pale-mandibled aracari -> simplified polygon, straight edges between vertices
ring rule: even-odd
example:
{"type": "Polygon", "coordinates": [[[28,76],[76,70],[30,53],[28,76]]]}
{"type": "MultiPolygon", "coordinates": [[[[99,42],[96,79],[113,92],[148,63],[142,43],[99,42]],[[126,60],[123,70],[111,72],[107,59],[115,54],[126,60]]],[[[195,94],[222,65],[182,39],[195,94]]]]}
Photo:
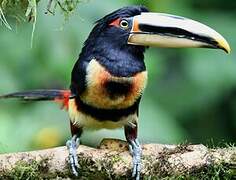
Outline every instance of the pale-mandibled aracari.
{"type": "Polygon", "coordinates": [[[14,93],[1,96],[1,98],[20,98],[24,100],[52,100],[61,101],[68,111],[70,119],[72,138],[66,143],[69,150],[69,158],[70,164],[73,174],[78,175],[78,160],[76,155],[76,151],[80,143],[80,137],[84,129],[98,129],[105,128],[109,129],[120,128],[124,128],[125,134],[133,160],[133,170],[132,176],[137,179],[140,179],[141,163],[141,147],[137,138],[138,116],[139,103],[147,82],[147,73],[144,60],[144,53],[146,48],[151,46],[171,48],[194,47],[215,48],[222,49],[228,53],[230,52],[230,48],[226,40],[218,33],[207,26],[195,21],[182,17],[166,14],[149,12],[147,8],[142,6],[129,6],[117,10],[98,20],[88,38],[85,42],[79,57],[72,70],[70,90],[39,90],[14,93]]]}

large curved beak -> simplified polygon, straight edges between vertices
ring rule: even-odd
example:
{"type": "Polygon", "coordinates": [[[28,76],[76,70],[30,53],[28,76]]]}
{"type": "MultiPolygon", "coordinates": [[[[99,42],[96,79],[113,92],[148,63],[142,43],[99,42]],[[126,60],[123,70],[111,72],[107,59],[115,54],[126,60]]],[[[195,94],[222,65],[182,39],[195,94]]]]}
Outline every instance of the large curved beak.
{"type": "Polygon", "coordinates": [[[221,35],[211,28],[203,24],[193,20],[182,17],[167,14],[159,13],[152,13],[143,13],[140,15],[134,16],[132,28],[130,34],[128,41],[128,44],[148,46],[167,47],[171,48],[194,47],[215,48],[222,49],[228,53],[230,53],[230,47],[227,41],[221,35]]]}

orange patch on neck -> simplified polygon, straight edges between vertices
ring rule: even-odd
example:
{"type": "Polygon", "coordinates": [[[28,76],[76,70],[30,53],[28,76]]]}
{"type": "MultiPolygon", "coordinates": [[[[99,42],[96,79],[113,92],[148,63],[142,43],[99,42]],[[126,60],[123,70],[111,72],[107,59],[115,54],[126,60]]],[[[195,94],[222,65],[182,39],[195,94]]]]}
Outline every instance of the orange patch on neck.
{"type": "Polygon", "coordinates": [[[147,77],[147,72],[145,71],[136,74],[135,76],[131,77],[119,77],[111,75],[107,70],[94,59],[92,59],[87,68],[87,73],[86,78],[87,88],[86,90],[80,97],[82,101],[90,105],[92,105],[98,108],[109,109],[120,109],[129,107],[135,103],[136,101],[141,95],[146,85],[147,77]],[[132,87],[130,92],[127,92],[127,94],[122,95],[115,98],[111,98],[107,91],[105,84],[105,83],[109,81],[110,81],[122,83],[130,83],[132,87]]]}
{"type": "Polygon", "coordinates": [[[127,95],[125,101],[130,102],[132,102],[138,99],[142,94],[143,93],[147,83],[147,72],[145,71],[138,73],[133,77],[132,82],[132,86],[131,91],[128,96],[127,95]]]}

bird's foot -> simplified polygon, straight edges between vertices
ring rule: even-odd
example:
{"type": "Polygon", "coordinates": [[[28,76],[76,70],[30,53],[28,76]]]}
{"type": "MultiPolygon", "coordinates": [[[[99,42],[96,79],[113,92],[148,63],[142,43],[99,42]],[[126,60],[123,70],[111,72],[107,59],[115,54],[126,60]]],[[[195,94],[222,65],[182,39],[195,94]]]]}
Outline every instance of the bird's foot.
{"type": "Polygon", "coordinates": [[[135,140],[130,141],[129,148],[129,150],[132,156],[133,160],[133,166],[132,173],[132,177],[136,179],[134,180],[138,180],[140,179],[141,163],[142,150],[140,145],[137,139],[133,139],[135,140]]]}
{"type": "Polygon", "coordinates": [[[80,144],[80,140],[78,136],[74,135],[71,139],[66,142],[66,145],[68,149],[69,153],[69,162],[72,172],[75,176],[78,176],[78,170],[80,167],[78,163],[77,150],[77,149],[80,144]]]}

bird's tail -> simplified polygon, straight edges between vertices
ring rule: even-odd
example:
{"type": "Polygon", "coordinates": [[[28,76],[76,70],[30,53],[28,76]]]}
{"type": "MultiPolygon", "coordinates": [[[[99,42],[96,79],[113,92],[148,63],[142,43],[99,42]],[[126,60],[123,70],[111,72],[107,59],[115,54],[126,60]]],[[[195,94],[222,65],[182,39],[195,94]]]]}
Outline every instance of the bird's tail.
{"type": "Polygon", "coordinates": [[[24,101],[53,101],[58,102],[62,104],[62,108],[64,108],[68,109],[69,101],[69,99],[71,99],[75,97],[71,92],[70,90],[31,90],[33,91],[28,91],[18,92],[2,95],[1,94],[0,99],[11,98],[16,98],[20,99],[24,101]]]}

